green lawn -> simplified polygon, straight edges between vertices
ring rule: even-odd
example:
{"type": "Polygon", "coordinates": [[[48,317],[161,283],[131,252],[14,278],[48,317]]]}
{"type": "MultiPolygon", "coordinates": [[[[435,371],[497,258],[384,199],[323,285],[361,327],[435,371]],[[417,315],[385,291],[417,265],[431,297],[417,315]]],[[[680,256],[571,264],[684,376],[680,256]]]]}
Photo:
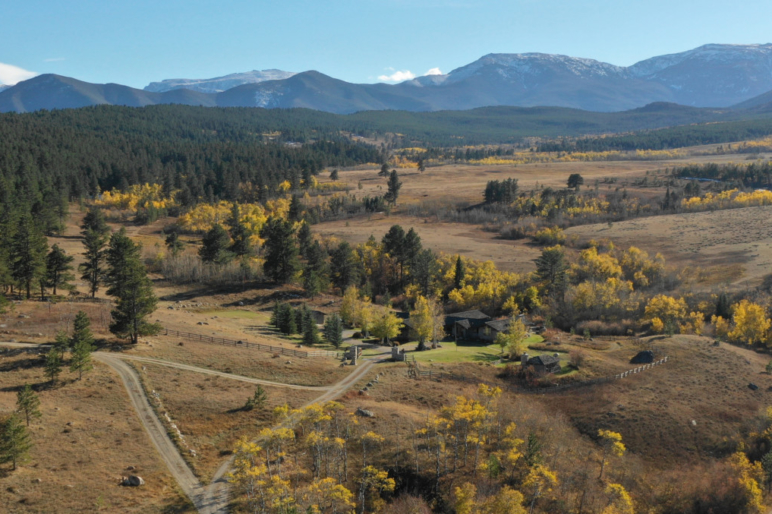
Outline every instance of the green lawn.
{"type": "MultiPolygon", "coordinates": [[[[442,348],[420,352],[413,351],[418,343],[409,343],[403,346],[409,353],[411,360],[414,356],[418,362],[429,362],[429,361],[442,363],[461,362],[495,362],[499,360],[501,353],[501,348],[495,344],[485,345],[462,342],[457,344],[454,342],[440,342],[442,348]]],[[[534,344],[544,341],[540,335],[533,335],[526,340],[526,344],[534,344]]]]}

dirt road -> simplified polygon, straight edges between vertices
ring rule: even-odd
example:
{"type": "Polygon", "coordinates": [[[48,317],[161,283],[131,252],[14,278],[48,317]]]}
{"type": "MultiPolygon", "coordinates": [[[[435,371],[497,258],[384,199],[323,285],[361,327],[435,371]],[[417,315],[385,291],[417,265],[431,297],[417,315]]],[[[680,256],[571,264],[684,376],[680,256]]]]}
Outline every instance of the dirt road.
{"type": "Polygon", "coordinates": [[[95,359],[108,365],[116,371],[121,378],[137,413],[149,436],[170,471],[184,492],[193,503],[199,512],[208,514],[213,511],[207,509],[203,499],[204,488],[180,454],[177,448],[168,435],[164,426],[149,403],[136,372],[120,358],[112,355],[97,352],[93,354],[95,359]]]}
{"type": "Polygon", "coordinates": [[[127,355],[117,354],[114,356],[123,360],[128,360],[164,366],[209,375],[218,376],[239,381],[255,384],[301,390],[322,391],[328,391],[336,386],[307,386],[275,382],[247,377],[193,366],[160,359],[127,355]]]}
{"type": "MultiPolygon", "coordinates": [[[[230,487],[225,476],[232,466],[233,460],[232,456],[218,469],[213,477],[211,484],[206,488],[205,493],[204,502],[211,508],[208,512],[217,513],[226,513],[230,498],[230,487]]],[[[346,393],[345,392],[370,371],[375,364],[373,361],[360,361],[361,363],[357,369],[342,380],[329,388],[324,394],[304,406],[331,401],[346,393]]]]}
{"type": "MultiPolygon", "coordinates": [[[[157,359],[98,352],[94,352],[93,358],[113,368],[122,380],[132,403],[143,425],[165,463],[183,491],[201,514],[215,514],[228,512],[229,496],[229,485],[225,477],[233,462],[233,457],[229,458],[216,472],[210,485],[206,488],[195,476],[168,435],[164,426],[149,403],[135,370],[124,361],[128,360],[151,363],[211,375],[217,375],[226,378],[278,387],[319,391],[324,393],[306,405],[330,401],[342,395],[368,372],[375,365],[374,361],[362,361],[359,367],[338,383],[328,387],[319,387],[291,385],[255,379],[157,359]]],[[[43,345],[0,342],[0,345],[21,348],[35,348],[43,345]]]]}

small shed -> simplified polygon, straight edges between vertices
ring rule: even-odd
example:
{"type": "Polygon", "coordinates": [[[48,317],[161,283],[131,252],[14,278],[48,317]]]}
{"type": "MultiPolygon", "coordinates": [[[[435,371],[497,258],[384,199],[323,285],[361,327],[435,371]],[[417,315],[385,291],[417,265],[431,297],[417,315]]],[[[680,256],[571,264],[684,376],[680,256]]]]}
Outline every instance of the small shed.
{"type": "Polygon", "coordinates": [[[328,315],[329,314],[319,310],[310,310],[310,312],[316,324],[320,325],[324,324],[328,315]]]}
{"type": "Polygon", "coordinates": [[[556,373],[562,370],[560,363],[559,358],[555,356],[546,354],[529,358],[527,361],[527,366],[532,366],[537,373],[542,374],[556,373]]]}
{"type": "Polygon", "coordinates": [[[654,353],[650,350],[646,350],[640,352],[631,359],[629,363],[636,364],[649,364],[654,362],[654,353]]]}

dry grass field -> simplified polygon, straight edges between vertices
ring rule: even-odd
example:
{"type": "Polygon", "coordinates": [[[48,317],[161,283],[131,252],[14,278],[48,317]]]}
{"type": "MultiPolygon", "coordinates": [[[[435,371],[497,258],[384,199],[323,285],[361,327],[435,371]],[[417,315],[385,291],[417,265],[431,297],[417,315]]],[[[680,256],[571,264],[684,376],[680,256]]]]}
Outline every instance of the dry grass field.
{"type": "Polygon", "coordinates": [[[407,380],[407,366],[401,363],[382,365],[354,387],[355,392],[372,382],[376,373],[380,375],[364,396],[351,391],[346,397],[347,406],[367,408],[377,413],[394,410],[402,416],[401,406],[410,422],[418,423],[426,418],[426,412],[448,404],[459,394],[473,394],[475,381],[501,385],[506,390],[502,401],[514,408],[524,409],[523,422],[528,418],[527,407],[566,417],[581,433],[593,438],[601,427],[620,432],[630,452],[656,468],[673,470],[685,462],[696,462],[724,455],[746,422],[758,414],[772,402],[772,376],[764,371],[770,356],[726,344],[715,346],[712,339],[695,336],[675,336],[671,338],[655,337],[642,341],[626,338],[600,338],[595,346],[601,350],[592,350],[579,338],[563,338],[562,349],[584,346],[587,358],[579,373],[581,378],[610,376],[636,367],[628,362],[641,349],[652,349],[658,357],[669,356],[667,363],[624,379],[601,385],[578,388],[556,393],[535,394],[524,391],[516,382],[500,378],[501,369],[485,363],[432,363],[431,369],[469,377],[470,382],[459,382],[449,378],[438,380],[407,380]],[[755,391],[748,388],[750,382],[760,387],[755,391]]]}
{"type": "Polygon", "coordinates": [[[132,349],[127,350],[126,354],[161,359],[243,376],[283,383],[310,386],[320,386],[331,385],[345,376],[349,371],[333,358],[317,358],[309,359],[292,357],[260,351],[255,349],[225,346],[186,340],[169,336],[157,336],[150,338],[146,338],[145,342],[132,349]]]}
{"type": "Polygon", "coordinates": [[[600,224],[572,227],[565,232],[570,235],[576,235],[585,240],[593,238],[609,238],[618,246],[625,247],[635,245],[652,253],[661,252],[670,264],[703,268],[708,272],[706,286],[732,286],[738,288],[756,287],[772,267],[772,207],[766,206],[719,211],[669,215],[635,219],[612,224],[600,224]]]}
{"type": "Polygon", "coordinates": [[[106,366],[99,364],[80,381],[74,380],[74,375],[64,372],[57,387],[49,388],[43,375],[41,358],[34,352],[17,349],[6,349],[0,355],[0,409],[4,415],[15,409],[16,391],[27,382],[37,389],[41,402],[42,419],[33,421],[30,432],[33,446],[30,460],[13,473],[6,464],[0,471],[0,511],[11,513],[21,512],[56,513],[104,512],[167,513],[193,511],[158,455],[139,421],[120,380],[106,366]],[[138,488],[118,486],[120,476],[136,473],[145,479],[146,485],[138,488]]]}
{"type": "Polygon", "coordinates": [[[142,366],[142,374],[146,388],[157,392],[163,407],[162,411],[167,412],[184,436],[185,441],[183,445],[196,451],[197,456],[187,460],[192,463],[196,473],[204,482],[208,482],[241,437],[254,437],[259,430],[272,425],[272,411],[274,407],[287,403],[294,408],[298,408],[321,394],[314,391],[303,391],[267,386],[263,387],[268,397],[265,409],[248,411],[242,409],[247,399],[253,396],[257,386],[221,377],[202,375],[194,372],[177,370],[151,364],[142,366]]]}

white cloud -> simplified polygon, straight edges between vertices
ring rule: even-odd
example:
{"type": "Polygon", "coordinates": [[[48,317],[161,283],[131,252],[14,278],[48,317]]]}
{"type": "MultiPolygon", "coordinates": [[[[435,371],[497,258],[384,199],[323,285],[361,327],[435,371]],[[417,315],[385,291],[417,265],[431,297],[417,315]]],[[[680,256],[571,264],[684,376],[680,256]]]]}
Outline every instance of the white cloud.
{"type": "MultiPolygon", "coordinates": [[[[390,75],[380,75],[377,79],[381,81],[394,82],[400,82],[413,79],[417,76],[407,69],[403,71],[396,71],[390,75]]],[[[392,70],[394,68],[386,68],[392,70]]]]}
{"type": "Polygon", "coordinates": [[[9,85],[14,85],[21,81],[27,80],[37,75],[39,73],[30,71],[8,64],[0,63],[0,84],[9,85]]]}
{"type": "Polygon", "coordinates": [[[425,76],[440,75],[444,75],[438,67],[436,67],[427,71],[424,75],[425,76]]]}
{"type": "Polygon", "coordinates": [[[43,62],[58,62],[65,61],[66,59],[62,57],[58,58],[52,58],[44,59],[43,62]]]}

